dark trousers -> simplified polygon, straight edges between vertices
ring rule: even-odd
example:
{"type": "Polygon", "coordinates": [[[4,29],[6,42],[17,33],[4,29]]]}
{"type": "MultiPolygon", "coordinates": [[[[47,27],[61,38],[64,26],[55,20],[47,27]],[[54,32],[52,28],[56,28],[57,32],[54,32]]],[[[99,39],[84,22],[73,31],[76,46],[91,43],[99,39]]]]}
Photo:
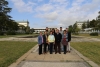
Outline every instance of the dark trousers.
{"type": "Polygon", "coordinates": [[[47,51],[47,47],[48,43],[44,43],[44,53],[48,52],[47,51]]]}
{"type": "Polygon", "coordinates": [[[43,44],[39,45],[39,55],[42,54],[42,45],[43,44]]]}
{"type": "Polygon", "coordinates": [[[50,54],[52,54],[53,50],[53,43],[50,43],[50,54]]]}
{"type": "Polygon", "coordinates": [[[48,51],[50,51],[50,45],[48,45],[48,51]]]}
{"type": "Polygon", "coordinates": [[[61,52],[61,48],[60,43],[55,43],[55,53],[59,52],[60,54],[61,52]]]}
{"type": "Polygon", "coordinates": [[[68,45],[63,45],[64,49],[64,54],[66,54],[67,46],[68,45]]]}

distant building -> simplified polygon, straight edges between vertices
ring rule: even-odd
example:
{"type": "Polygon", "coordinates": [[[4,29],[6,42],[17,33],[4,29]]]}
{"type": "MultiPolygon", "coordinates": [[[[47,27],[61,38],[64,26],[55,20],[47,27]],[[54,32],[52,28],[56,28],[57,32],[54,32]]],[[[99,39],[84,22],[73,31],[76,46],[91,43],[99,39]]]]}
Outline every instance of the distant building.
{"type": "MultiPolygon", "coordinates": [[[[35,30],[34,34],[35,33],[44,32],[45,30],[45,28],[34,28],[34,32],[35,30]]],[[[58,28],[48,28],[49,31],[53,29],[57,30],[56,29],[58,28]]]]}
{"type": "Polygon", "coordinates": [[[89,21],[76,21],[76,24],[79,29],[82,29],[82,27],[83,24],[84,22],[87,27],[87,22],[89,21]]]}
{"type": "Polygon", "coordinates": [[[26,27],[28,26],[29,28],[29,21],[15,21],[20,25],[18,26],[22,25],[26,27]]]}

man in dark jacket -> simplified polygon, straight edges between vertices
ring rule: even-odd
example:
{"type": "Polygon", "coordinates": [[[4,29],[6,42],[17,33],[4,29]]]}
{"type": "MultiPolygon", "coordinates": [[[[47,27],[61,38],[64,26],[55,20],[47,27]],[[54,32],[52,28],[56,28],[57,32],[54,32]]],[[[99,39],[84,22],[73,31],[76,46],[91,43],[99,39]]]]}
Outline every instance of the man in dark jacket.
{"type": "Polygon", "coordinates": [[[44,54],[48,53],[47,52],[48,40],[48,35],[46,31],[45,31],[43,36],[43,40],[44,48],[44,54]]]}
{"type": "Polygon", "coordinates": [[[68,52],[70,53],[70,46],[71,36],[71,32],[68,31],[68,28],[66,28],[66,32],[68,32],[68,40],[67,51],[68,52]]]}
{"type": "Polygon", "coordinates": [[[62,37],[61,32],[60,34],[58,29],[56,29],[55,38],[55,54],[56,54],[58,50],[59,54],[61,54],[61,45],[60,44],[62,37]]]}

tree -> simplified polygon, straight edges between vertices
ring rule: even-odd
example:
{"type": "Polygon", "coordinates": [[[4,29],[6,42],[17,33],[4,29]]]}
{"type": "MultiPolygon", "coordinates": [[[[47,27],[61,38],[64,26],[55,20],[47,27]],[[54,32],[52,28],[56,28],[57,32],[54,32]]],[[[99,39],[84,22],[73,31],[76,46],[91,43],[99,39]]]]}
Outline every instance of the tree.
{"type": "Polygon", "coordinates": [[[18,30],[18,25],[15,21],[11,19],[12,17],[7,14],[10,13],[12,8],[9,8],[8,5],[9,4],[8,1],[4,0],[0,0],[0,29],[1,31],[14,30],[18,30]]]}
{"type": "Polygon", "coordinates": [[[69,27],[69,31],[72,32],[73,28],[73,26],[71,24],[69,27]]]}
{"type": "Polygon", "coordinates": [[[82,29],[85,29],[86,28],[86,24],[84,22],[82,25],[82,29]]]}

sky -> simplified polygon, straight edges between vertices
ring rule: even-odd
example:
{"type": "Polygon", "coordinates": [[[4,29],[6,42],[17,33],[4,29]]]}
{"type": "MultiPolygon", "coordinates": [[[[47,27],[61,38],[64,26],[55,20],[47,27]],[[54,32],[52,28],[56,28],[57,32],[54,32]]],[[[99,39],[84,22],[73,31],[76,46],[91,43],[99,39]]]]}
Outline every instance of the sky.
{"type": "Polygon", "coordinates": [[[51,27],[56,28],[62,27],[64,28],[69,27],[67,26],[72,25],[77,21],[85,21],[89,20],[96,19],[97,15],[98,17],[98,13],[100,10],[100,0],[8,0],[9,3],[9,7],[13,8],[12,9],[12,11],[8,14],[10,15],[14,18],[11,18],[16,21],[27,21],[28,19],[30,28],[43,28],[48,27],[53,28],[51,27]]]}

